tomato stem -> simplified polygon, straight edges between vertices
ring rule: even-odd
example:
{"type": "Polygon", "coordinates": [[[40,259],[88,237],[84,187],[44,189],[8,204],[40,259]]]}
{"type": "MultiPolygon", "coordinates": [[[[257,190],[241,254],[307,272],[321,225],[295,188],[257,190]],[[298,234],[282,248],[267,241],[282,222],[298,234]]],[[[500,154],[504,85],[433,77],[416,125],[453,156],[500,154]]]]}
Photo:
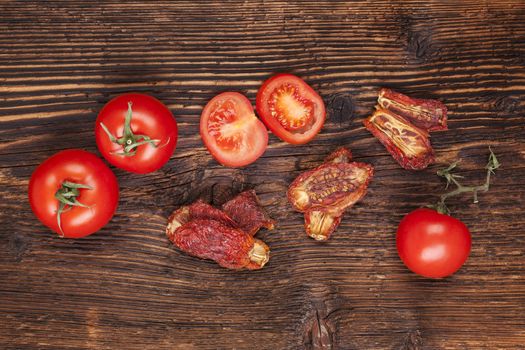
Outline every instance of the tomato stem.
{"type": "Polygon", "coordinates": [[[60,232],[59,233],[62,237],[65,235],[61,226],[61,214],[69,210],[74,206],[78,206],[88,208],[90,207],[78,201],[77,198],[80,193],[80,189],[85,189],[92,190],[92,187],[84,184],[77,183],[66,181],[64,181],[59,189],[55,192],[55,197],[59,202],[59,207],[57,211],[57,221],[60,232]]]}
{"type": "Polygon", "coordinates": [[[487,171],[485,183],[477,186],[463,186],[457,179],[463,177],[452,173],[452,170],[455,169],[459,162],[455,162],[448,167],[444,169],[437,171],[437,176],[444,177],[447,181],[447,188],[452,183],[456,186],[455,190],[442,194],[437,204],[431,207],[443,214],[451,214],[445,203],[448,198],[464,193],[470,192],[473,193],[473,202],[478,204],[478,192],[486,192],[489,190],[490,186],[491,175],[494,174],[494,171],[501,166],[496,156],[489,147],[490,155],[486,167],[487,171]]]}
{"type": "MultiPolygon", "coordinates": [[[[156,148],[160,145],[160,140],[155,139],[151,139],[149,136],[140,134],[136,135],[133,132],[131,128],[132,112],[132,103],[130,100],[128,103],[128,110],[125,118],[124,125],[124,132],[122,137],[120,138],[115,137],[103,123],[100,124],[102,128],[108,136],[111,142],[115,143],[123,147],[123,152],[113,152],[111,153],[123,156],[134,156],[136,153],[136,148],[141,145],[145,144],[149,144],[156,148]]],[[[169,143],[169,138],[168,140],[165,144],[169,143]]]]}

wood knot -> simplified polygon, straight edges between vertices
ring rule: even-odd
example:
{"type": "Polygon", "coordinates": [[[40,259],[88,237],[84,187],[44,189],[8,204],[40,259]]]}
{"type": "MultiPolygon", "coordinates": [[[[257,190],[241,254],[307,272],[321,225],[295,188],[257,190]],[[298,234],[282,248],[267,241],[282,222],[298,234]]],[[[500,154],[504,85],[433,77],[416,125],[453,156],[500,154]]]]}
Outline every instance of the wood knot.
{"type": "Polygon", "coordinates": [[[355,108],[351,95],[344,93],[336,93],[331,96],[328,101],[327,105],[327,109],[329,120],[340,125],[351,122],[354,116],[355,108]]]}
{"type": "Polygon", "coordinates": [[[323,317],[317,308],[312,318],[307,324],[305,335],[305,339],[304,343],[305,349],[312,350],[329,350],[334,349],[334,344],[333,333],[326,319],[326,316],[323,317]]]}
{"type": "Polygon", "coordinates": [[[8,243],[8,250],[12,255],[14,258],[15,262],[20,262],[22,259],[26,251],[29,247],[29,243],[20,235],[15,233],[15,234],[8,236],[10,237],[8,243]]]}
{"type": "Polygon", "coordinates": [[[414,55],[416,59],[425,60],[429,59],[435,55],[436,51],[433,46],[431,33],[428,31],[424,31],[422,32],[418,32],[408,33],[407,47],[408,51],[414,55]]]}
{"type": "Polygon", "coordinates": [[[401,347],[400,346],[400,350],[419,350],[423,349],[423,342],[420,331],[416,329],[411,331],[407,334],[401,347]]]}
{"type": "Polygon", "coordinates": [[[243,191],[243,184],[233,179],[228,179],[231,181],[223,182],[217,182],[211,186],[211,201],[210,203],[216,206],[220,206],[237,195],[239,193],[243,191]]]}
{"type": "Polygon", "coordinates": [[[400,32],[399,39],[406,43],[406,49],[410,57],[416,58],[417,60],[424,61],[431,59],[439,53],[439,50],[436,46],[433,40],[432,30],[429,26],[429,23],[424,23],[431,20],[427,18],[417,18],[417,21],[408,16],[402,16],[399,20],[400,32]]]}
{"type": "Polygon", "coordinates": [[[520,101],[516,98],[512,96],[502,96],[494,99],[492,104],[494,109],[499,112],[513,113],[517,111],[519,107],[520,103],[520,101]]]}
{"type": "Polygon", "coordinates": [[[201,199],[215,206],[219,206],[226,202],[245,189],[242,178],[226,176],[220,177],[208,178],[198,184],[198,186],[190,191],[189,198],[185,201],[188,203],[192,203],[198,199],[201,199]]]}

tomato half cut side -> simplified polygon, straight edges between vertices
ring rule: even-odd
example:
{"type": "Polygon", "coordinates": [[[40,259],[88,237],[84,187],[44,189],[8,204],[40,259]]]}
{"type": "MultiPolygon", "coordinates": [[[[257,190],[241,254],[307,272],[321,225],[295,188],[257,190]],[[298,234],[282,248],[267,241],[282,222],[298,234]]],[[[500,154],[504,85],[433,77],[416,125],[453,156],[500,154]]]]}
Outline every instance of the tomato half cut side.
{"type": "Polygon", "coordinates": [[[270,130],[277,136],[284,141],[293,144],[304,144],[312,140],[319,132],[324,124],[326,116],[325,106],[321,97],[304,81],[299,77],[289,74],[278,74],[265,81],[257,93],[256,108],[258,114],[270,130]]]}
{"type": "Polygon", "coordinates": [[[268,134],[265,126],[255,115],[253,108],[250,102],[244,95],[234,92],[225,92],[216,96],[210,100],[202,111],[200,123],[200,133],[205,145],[214,158],[223,165],[231,167],[241,167],[252,163],[256,160],[263,154],[267,147],[268,141],[268,134]]]}

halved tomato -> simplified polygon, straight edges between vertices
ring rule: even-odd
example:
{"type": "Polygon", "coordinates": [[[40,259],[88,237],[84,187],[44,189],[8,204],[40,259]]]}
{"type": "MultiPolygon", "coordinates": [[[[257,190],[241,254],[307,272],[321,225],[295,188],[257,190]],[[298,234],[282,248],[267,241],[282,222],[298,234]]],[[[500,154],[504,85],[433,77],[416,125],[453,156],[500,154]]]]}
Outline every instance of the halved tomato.
{"type": "Polygon", "coordinates": [[[258,114],[270,130],[282,140],[292,144],[303,144],[309,142],[318,134],[324,123],[326,115],[324,103],[322,99],[308,84],[298,77],[290,74],[278,74],[265,81],[257,93],[256,108],[258,114]]]}
{"type": "Polygon", "coordinates": [[[204,143],[209,151],[218,162],[226,166],[235,167],[239,167],[247,165],[253,162],[261,156],[266,149],[268,142],[268,133],[263,123],[256,117],[252,106],[249,100],[242,94],[235,92],[225,92],[216,96],[209,101],[202,112],[200,122],[200,133],[204,143]]]}

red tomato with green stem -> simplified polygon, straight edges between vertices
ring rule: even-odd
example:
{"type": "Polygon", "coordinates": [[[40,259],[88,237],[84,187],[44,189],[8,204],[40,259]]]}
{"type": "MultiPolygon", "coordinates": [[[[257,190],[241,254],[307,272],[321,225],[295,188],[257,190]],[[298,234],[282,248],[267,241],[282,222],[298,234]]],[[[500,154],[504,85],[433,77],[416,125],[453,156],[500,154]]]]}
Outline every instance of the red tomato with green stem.
{"type": "Polygon", "coordinates": [[[465,262],[470,254],[471,244],[471,235],[469,230],[463,222],[449,215],[449,211],[445,203],[447,199],[464,193],[473,193],[474,204],[478,202],[478,192],[488,192],[491,176],[501,165],[491,149],[486,168],[486,178],[485,183],[477,186],[463,186],[458,179],[463,177],[452,172],[459,162],[452,163],[448,168],[437,171],[437,175],[446,178],[448,185],[454,184],[457,188],[441,195],[440,199],[433,207],[437,209],[419,208],[409,213],[403,218],[398,227],[396,240],[398,253],[401,259],[410,270],[422,276],[433,278],[443,278],[456,272],[465,262]]]}
{"type": "Polygon", "coordinates": [[[117,167],[135,173],[149,173],[159,169],[169,160],[176,147],[178,132],[176,121],[169,109],[160,101],[151,96],[137,93],[128,93],[116,97],[107,103],[100,112],[96,121],[95,132],[96,142],[100,152],[108,162],[117,167]]]}
{"type": "Polygon", "coordinates": [[[268,142],[268,133],[263,123],[256,117],[250,101],[242,94],[235,92],[225,92],[216,96],[209,101],[204,108],[201,114],[200,125],[200,135],[205,145],[214,158],[223,165],[231,167],[241,167],[252,163],[256,160],[265,152],[268,142]]]}
{"type": "Polygon", "coordinates": [[[320,131],[325,122],[326,114],[324,102],[320,96],[303,80],[296,76],[289,74],[278,74],[265,81],[258,91],[256,101],[256,109],[258,114],[270,130],[278,137],[284,141],[293,144],[304,144],[312,140],[320,131]]]}
{"type": "Polygon", "coordinates": [[[400,258],[410,270],[425,277],[440,278],[448,276],[456,272],[465,262],[470,254],[471,244],[471,236],[466,224],[455,218],[428,208],[419,208],[406,215],[399,224],[397,232],[397,248],[400,258]]]}
{"type": "Polygon", "coordinates": [[[31,176],[28,193],[31,207],[34,213],[42,223],[63,237],[72,238],[84,237],[97,231],[109,222],[117,208],[119,193],[117,179],[113,173],[100,158],[86,151],[75,149],[70,149],[55,154],[38,166],[31,176]]]}

